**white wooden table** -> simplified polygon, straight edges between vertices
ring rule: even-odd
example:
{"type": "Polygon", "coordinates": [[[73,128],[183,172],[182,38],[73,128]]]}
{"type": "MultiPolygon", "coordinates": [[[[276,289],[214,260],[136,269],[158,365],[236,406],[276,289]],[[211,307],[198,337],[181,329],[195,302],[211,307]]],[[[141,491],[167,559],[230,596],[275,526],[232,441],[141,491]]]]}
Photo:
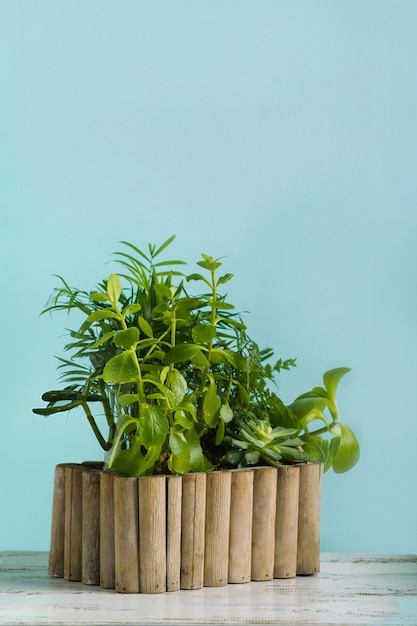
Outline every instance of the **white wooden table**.
{"type": "Polygon", "coordinates": [[[356,555],[322,554],[320,575],[267,582],[256,582],[190,591],[182,591],[157,595],[122,595],[115,592],[47,577],[47,553],[2,552],[0,556],[0,623],[10,626],[35,624],[42,625],[58,624],[69,625],[128,625],[185,624],[190,625],[235,624],[364,625],[368,624],[417,626],[417,555],[356,555]]]}

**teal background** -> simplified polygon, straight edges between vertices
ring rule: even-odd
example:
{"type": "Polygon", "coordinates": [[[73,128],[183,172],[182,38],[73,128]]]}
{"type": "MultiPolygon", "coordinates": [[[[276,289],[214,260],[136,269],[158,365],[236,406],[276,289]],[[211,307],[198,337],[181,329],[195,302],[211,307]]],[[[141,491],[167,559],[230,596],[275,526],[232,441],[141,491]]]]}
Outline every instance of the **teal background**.
{"type": "Polygon", "coordinates": [[[353,368],[339,386],[342,416],[358,434],[363,452],[359,465],[347,475],[325,475],[322,517],[323,551],[416,553],[417,501],[416,443],[417,317],[416,268],[417,184],[417,3],[413,1],[212,1],[0,0],[1,387],[2,391],[0,473],[1,487],[0,550],[48,550],[53,470],[55,463],[100,458],[101,454],[81,413],[44,419],[30,413],[44,390],[57,386],[55,355],[62,355],[65,328],[76,325],[64,315],[38,316],[57,281],[52,274],[62,274],[72,285],[88,289],[116,268],[110,262],[120,240],[127,239],[141,247],[177,235],[170,254],[194,263],[202,252],[224,258],[224,269],[236,274],[229,286],[230,300],[246,311],[250,334],[262,345],[275,348],[277,357],[298,357],[298,368],[280,375],[280,393],[286,401],[320,383],[323,371],[340,365],[353,368]]]}

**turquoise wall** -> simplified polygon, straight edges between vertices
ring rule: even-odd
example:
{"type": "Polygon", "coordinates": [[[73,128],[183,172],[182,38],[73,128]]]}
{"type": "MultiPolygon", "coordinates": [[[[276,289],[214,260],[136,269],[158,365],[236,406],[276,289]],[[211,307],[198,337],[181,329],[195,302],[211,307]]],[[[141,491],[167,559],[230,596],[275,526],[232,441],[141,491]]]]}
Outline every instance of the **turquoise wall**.
{"type": "Polygon", "coordinates": [[[230,300],[248,312],[249,331],[260,344],[275,347],[277,356],[298,358],[298,367],[280,377],[280,394],[287,401],[320,382],[325,369],[348,365],[353,371],[342,381],[339,398],[343,416],[360,437],[363,455],[357,468],[345,475],[326,475],[323,494],[322,547],[326,551],[416,553],[417,499],[415,390],[417,377],[417,243],[417,3],[413,1],[216,1],[1,0],[0,7],[0,42],[1,366],[2,401],[0,474],[1,486],[0,550],[48,549],[53,468],[56,463],[100,458],[100,451],[80,413],[44,419],[30,413],[44,390],[57,386],[55,355],[62,355],[64,329],[73,324],[64,316],[38,316],[56,282],[52,274],[61,274],[73,285],[88,289],[115,267],[105,266],[123,238],[142,246],[178,234],[171,253],[192,263],[203,253],[225,257],[225,269],[236,274],[229,288],[230,300]]]}

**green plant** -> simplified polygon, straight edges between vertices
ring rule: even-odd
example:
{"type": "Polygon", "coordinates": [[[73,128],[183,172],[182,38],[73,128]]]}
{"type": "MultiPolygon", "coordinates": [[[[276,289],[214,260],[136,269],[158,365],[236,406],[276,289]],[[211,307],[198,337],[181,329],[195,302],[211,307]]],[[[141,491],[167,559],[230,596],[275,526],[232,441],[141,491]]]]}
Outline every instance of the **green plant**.
{"type": "Polygon", "coordinates": [[[334,374],[325,374],[325,389],[316,388],[287,407],[269,388],[276,374],[295,365],[295,359],[280,360],[273,366],[268,362],[273,354],[271,349],[261,350],[249,336],[241,317],[219,289],[232,278],[232,274],[217,275],[222,262],[204,254],[198,263],[199,271],[185,276],[179,269],[183,261],[160,261],[160,256],[175,237],[171,237],[157,248],[150,244],[146,253],[126,241],[115,257],[122,268],[120,275],[113,273],[92,292],[72,288],[59,276],[61,285],[55,289],[43,313],[64,310],[81,312],[84,319],[79,329],[70,331],[71,340],[64,349],[72,354],[69,359],[59,358],[64,389],[47,391],[43,396],[48,405],[33,412],[46,416],[78,407],[82,408],[105,455],[106,468],[123,474],[138,475],[166,472],[208,471],[214,467],[263,463],[273,464],[319,458],[340,472],[352,465],[354,445],[345,443],[351,430],[339,422],[335,394],[334,374]],[[324,426],[313,432],[309,431],[313,418],[321,420],[324,426]],[[190,294],[187,287],[191,282],[198,285],[198,294],[190,294]],[[98,413],[104,414],[107,434],[103,434],[98,413]],[[330,422],[322,412],[327,406],[334,419],[330,422]],[[326,431],[332,438],[330,443],[322,436],[326,431]]]}

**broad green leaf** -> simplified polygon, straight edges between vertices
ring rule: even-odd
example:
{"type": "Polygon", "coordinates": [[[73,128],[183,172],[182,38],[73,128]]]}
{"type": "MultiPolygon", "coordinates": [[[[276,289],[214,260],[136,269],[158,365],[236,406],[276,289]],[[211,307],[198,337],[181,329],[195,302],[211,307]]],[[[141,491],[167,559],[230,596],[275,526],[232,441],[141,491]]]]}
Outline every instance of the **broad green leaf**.
{"type": "Polygon", "coordinates": [[[189,360],[197,354],[201,350],[200,346],[193,344],[181,344],[170,349],[166,354],[163,360],[165,364],[178,363],[184,362],[189,360]]]}
{"type": "Polygon", "coordinates": [[[162,283],[158,283],[153,286],[156,293],[162,298],[170,300],[172,297],[172,293],[171,288],[166,285],[162,283]]]}
{"type": "Polygon", "coordinates": [[[183,409],[179,409],[175,411],[174,416],[174,422],[175,424],[180,426],[186,430],[187,430],[193,427],[194,425],[193,419],[187,415],[183,409]]]}
{"type": "Polygon", "coordinates": [[[125,316],[134,314],[140,311],[142,307],[141,306],[139,303],[133,303],[135,304],[130,304],[126,306],[126,307],[123,311],[123,315],[125,316]]]}
{"type": "Polygon", "coordinates": [[[360,448],[355,435],[351,429],[346,425],[342,423],[339,423],[341,432],[340,441],[337,451],[334,457],[333,466],[333,470],[337,473],[343,473],[349,470],[355,466],[359,460],[360,456],[360,448]]]}
{"type": "Polygon", "coordinates": [[[226,274],[222,276],[217,279],[217,285],[224,284],[228,282],[232,277],[233,279],[233,274],[229,273],[226,274]]]}
{"type": "Polygon", "coordinates": [[[154,446],[162,445],[169,431],[169,423],[166,415],[159,407],[145,403],[141,403],[139,411],[140,415],[139,424],[139,432],[142,444],[147,448],[154,446]]]}
{"type": "Polygon", "coordinates": [[[242,371],[247,371],[247,361],[240,353],[227,349],[222,351],[225,357],[233,366],[242,371]]]}
{"type": "Polygon", "coordinates": [[[97,302],[108,302],[109,300],[109,298],[107,294],[106,293],[98,292],[94,292],[90,293],[90,299],[97,302]]]}
{"type": "Polygon", "coordinates": [[[190,358],[191,362],[199,368],[201,369],[208,368],[210,365],[203,351],[200,351],[190,358]]]}
{"type": "Polygon", "coordinates": [[[135,394],[125,393],[127,394],[121,394],[118,398],[118,404],[122,407],[128,406],[133,404],[139,400],[138,396],[139,395],[135,394]]]}
{"type": "Polygon", "coordinates": [[[312,437],[306,436],[303,445],[303,449],[306,454],[311,461],[323,462],[324,464],[326,457],[326,453],[323,448],[321,444],[321,438],[317,437],[312,437]]]}
{"type": "Polygon", "coordinates": [[[235,308],[235,306],[231,304],[221,300],[212,301],[214,300],[209,300],[208,305],[209,303],[209,306],[213,308],[213,309],[227,311],[236,309],[235,308]]]}
{"type": "Polygon", "coordinates": [[[115,274],[111,274],[107,282],[107,293],[112,304],[116,305],[119,300],[122,290],[121,283],[119,277],[115,274]]]}
{"type": "Polygon", "coordinates": [[[214,365],[218,365],[226,362],[229,360],[227,360],[223,350],[217,348],[213,348],[210,354],[210,359],[212,364],[214,365]]]}
{"type": "Polygon", "coordinates": [[[101,309],[93,312],[89,315],[86,321],[88,323],[96,322],[97,321],[101,321],[105,319],[119,319],[119,316],[113,311],[109,308],[104,308],[106,309],[101,309]]]}
{"type": "Polygon", "coordinates": [[[330,440],[330,444],[328,447],[328,452],[325,465],[324,471],[326,472],[333,467],[333,462],[340,444],[340,437],[334,437],[330,440]]]}
{"type": "Polygon", "coordinates": [[[187,396],[184,401],[180,402],[182,403],[177,406],[177,410],[188,413],[191,416],[192,420],[197,421],[196,406],[195,402],[189,400],[190,396],[187,396]]]}
{"type": "Polygon", "coordinates": [[[228,402],[227,402],[221,406],[220,411],[220,416],[223,423],[229,423],[233,418],[233,411],[230,406],[228,402]]]}
{"type": "Polygon", "coordinates": [[[159,379],[161,383],[161,384],[165,384],[166,380],[167,377],[170,370],[170,368],[167,364],[167,366],[163,367],[161,371],[160,372],[159,379]]]}
{"type": "Polygon", "coordinates": [[[139,318],[138,316],[138,323],[140,328],[145,335],[150,338],[153,338],[153,331],[151,326],[148,322],[144,317],[140,316],[139,318]]]}
{"type": "MultiPolygon", "coordinates": [[[[176,403],[175,396],[172,390],[167,387],[163,384],[162,384],[151,375],[144,377],[144,381],[153,385],[160,391],[161,395],[155,395],[154,397],[162,398],[167,402],[169,406],[175,406],[176,403]]],[[[151,397],[151,394],[148,395],[151,397]]]]}
{"type": "Polygon", "coordinates": [[[212,381],[209,386],[204,396],[203,403],[203,416],[204,420],[210,427],[214,427],[216,424],[218,419],[218,415],[221,405],[221,400],[217,393],[216,384],[212,381]]]}
{"type": "Polygon", "coordinates": [[[171,376],[171,389],[173,393],[175,398],[176,404],[179,404],[185,396],[187,389],[187,383],[185,379],[177,369],[173,369],[171,376]]]}
{"type": "Polygon", "coordinates": [[[303,396],[300,396],[290,404],[288,408],[293,412],[298,419],[301,419],[308,415],[311,411],[316,410],[323,411],[328,405],[328,401],[324,398],[313,396],[315,397],[308,396],[306,397],[303,393],[303,396]]]}
{"type": "Polygon", "coordinates": [[[106,383],[115,384],[134,382],[137,380],[139,374],[138,365],[133,350],[128,350],[115,356],[108,361],[103,372],[103,379],[106,383]]]}
{"type": "Polygon", "coordinates": [[[181,474],[186,473],[190,470],[191,459],[190,448],[189,444],[182,433],[176,433],[172,429],[169,438],[169,444],[171,451],[171,457],[170,464],[173,472],[181,474]]]}
{"type": "Polygon", "coordinates": [[[212,465],[204,455],[201,447],[200,440],[197,434],[194,429],[190,429],[185,432],[184,436],[189,446],[190,452],[190,472],[203,472],[210,471],[214,468],[212,465]]]}
{"type": "Polygon", "coordinates": [[[192,335],[194,342],[198,344],[207,343],[213,339],[216,335],[216,327],[212,324],[197,323],[192,330],[192,335]]]}
{"type": "Polygon", "coordinates": [[[138,328],[134,327],[129,327],[128,329],[120,331],[116,333],[113,339],[115,345],[126,350],[129,350],[135,347],[139,339],[139,332],[138,328]]]}
{"type": "Polygon", "coordinates": [[[336,406],[337,400],[337,390],[340,379],[346,374],[351,371],[351,368],[335,368],[324,373],[323,377],[323,381],[329,397],[336,406]]]}
{"type": "Polygon", "coordinates": [[[192,273],[194,274],[191,274],[186,277],[187,281],[194,280],[200,280],[204,282],[210,286],[211,288],[211,286],[208,280],[202,275],[197,273],[192,273]]]}

